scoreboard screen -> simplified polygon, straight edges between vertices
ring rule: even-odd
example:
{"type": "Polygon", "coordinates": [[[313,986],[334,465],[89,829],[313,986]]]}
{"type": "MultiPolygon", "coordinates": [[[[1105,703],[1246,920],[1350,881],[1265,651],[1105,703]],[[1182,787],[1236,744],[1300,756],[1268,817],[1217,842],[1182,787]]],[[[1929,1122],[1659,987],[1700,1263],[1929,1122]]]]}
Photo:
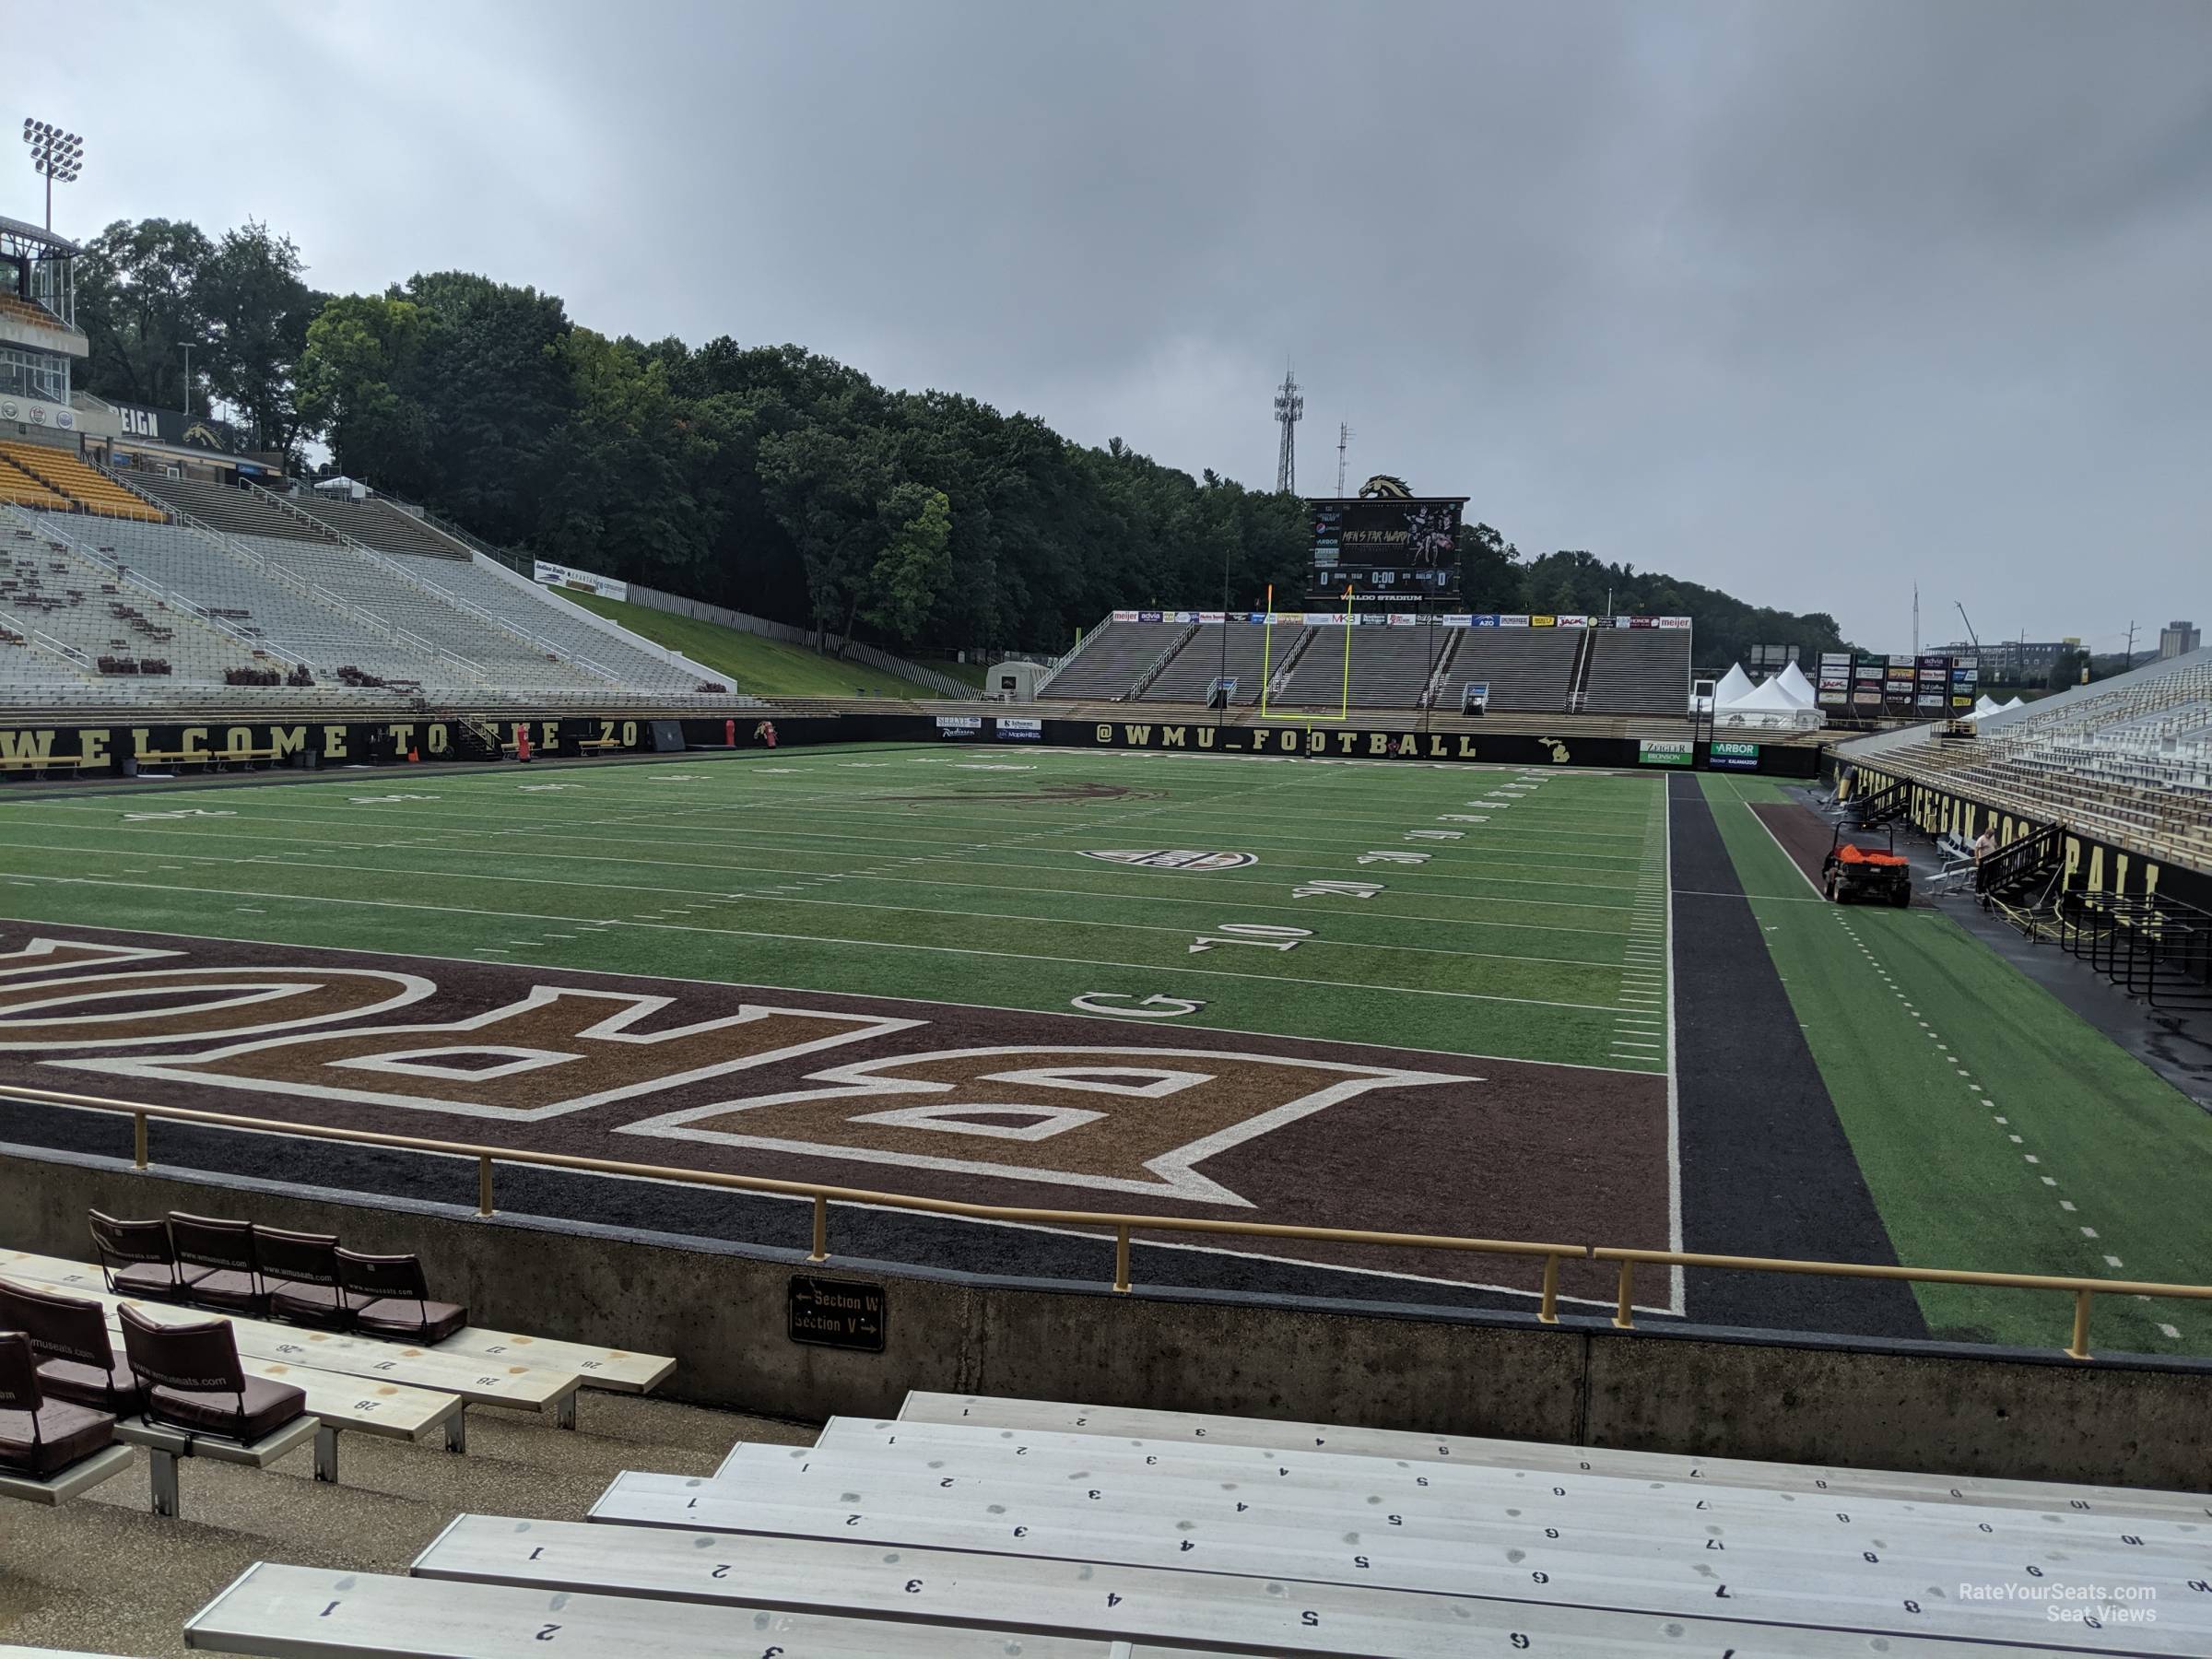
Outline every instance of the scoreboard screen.
{"type": "Polygon", "coordinates": [[[1363,591],[1441,594],[1456,592],[1458,582],[1457,537],[1465,498],[1380,497],[1316,500],[1309,502],[1312,536],[1312,565],[1316,589],[1339,591],[1348,583],[1363,591]]]}

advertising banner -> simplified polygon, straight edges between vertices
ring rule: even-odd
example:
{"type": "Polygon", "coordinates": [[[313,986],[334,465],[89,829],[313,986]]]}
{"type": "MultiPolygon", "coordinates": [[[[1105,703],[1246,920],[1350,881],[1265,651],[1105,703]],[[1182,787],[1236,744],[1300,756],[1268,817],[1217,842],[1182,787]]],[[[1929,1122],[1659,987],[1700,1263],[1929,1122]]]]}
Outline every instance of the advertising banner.
{"type": "Polygon", "coordinates": [[[1036,718],[1012,717],[997,717],[994,721],[994,735],[1001,741],[1042,741],[1042,720],[1036,718]]]}
{"type": "Polygon", "coordinates": [[[1688,629],[1691,626],[1691,618],[1685,617],[1662,617],[1655,619],[1656,627],[1667,629],[1688,629]]]}
{"type": "Polygon", "coordinates": [[[1559,614],[1555,618],[1556,626],[1562,628],[1586,628],[1592,626],[1593,618],[1585,614],[1559,614]]]}
{"type": "Polygon", "coordinates": [[[1503,618],[1498,614],[1475,614],[1469,619],[1470,626],[1477,628],[1497,628],[1502,625],[1503,618]]]}
{"type": "Polygon", "coordinates": [[[1470,614],[1453,614],[1441,616],[1438,618],[1440,625],[1446,628],[1467,628],[1475,625],[1477,619],[1470,614]]]}
{"type": "Polygon", "coordinates": [[[1712,769],[1758,771],[1759,764],[1759,745],[1753,743],[1726,740],[1714,740],[1709,745],[1708,762],[1712,769]]]}
{"type": "Polygon", "coordinates": [[[533,578],[538,584],[576,589],[617,600],[627,600],[627,582],[543,559],[533,559],[533,578]]]}
{"type": "Polygon", "coordinates": [[[982,716],[935,716],[935,724],[939,737],[959,739],[978,737],[982,735],[982,716]]]}
{"type": "Polygon", "coordinates": [[[1638,749],[1639,765],[1686,767],[1692,763],[1693,745],[1688,739],[1639,739],[1638,749]]]}
{"type": "Polygon", "coordinates": [[[1112,614],[1112,620],[1118,622],[1136,622],[1139,618],[1139,613],[1132,609],[1116,609],[1112,614]]]}
{"type": "Polygon", "coordinates": [[[1525,628],[1532,625],[1532,618],[1527,615],[1501,615],[1497,619],[1499,626],[1506,628],[1525,628]]]}

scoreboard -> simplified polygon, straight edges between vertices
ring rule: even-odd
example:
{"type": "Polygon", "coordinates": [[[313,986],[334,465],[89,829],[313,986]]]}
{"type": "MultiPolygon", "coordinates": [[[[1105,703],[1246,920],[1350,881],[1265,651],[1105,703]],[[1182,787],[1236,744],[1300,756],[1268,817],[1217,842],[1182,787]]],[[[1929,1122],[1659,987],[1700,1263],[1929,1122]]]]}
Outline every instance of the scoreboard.
{"type": "Polygon", "coordinates": [[[1308,502],[1312,530],[1312,563],[1316,592],[1340,592],[1348,584],[1363,593],[1443,596],[1458,591],[1457,535],[1466,498],[1419,498],[1390,496],[1313,500],[1308,502]]]}

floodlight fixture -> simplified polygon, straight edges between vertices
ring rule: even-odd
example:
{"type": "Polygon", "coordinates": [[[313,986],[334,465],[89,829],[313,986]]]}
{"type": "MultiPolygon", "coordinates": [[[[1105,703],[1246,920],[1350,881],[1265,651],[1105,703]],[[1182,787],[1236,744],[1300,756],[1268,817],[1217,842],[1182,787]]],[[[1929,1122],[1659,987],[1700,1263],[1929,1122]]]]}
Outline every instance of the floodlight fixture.
{"type": "Polygon", "coordinates": [[[83,165],[83,141],[79,135],[65,131],[54,124],[27,117],[23,123],[22,140],[29,147],[32,170],[46,181],[46,229],[52,229],[52,194],[54,182],[71,183],[80,178],[83,165]]]}

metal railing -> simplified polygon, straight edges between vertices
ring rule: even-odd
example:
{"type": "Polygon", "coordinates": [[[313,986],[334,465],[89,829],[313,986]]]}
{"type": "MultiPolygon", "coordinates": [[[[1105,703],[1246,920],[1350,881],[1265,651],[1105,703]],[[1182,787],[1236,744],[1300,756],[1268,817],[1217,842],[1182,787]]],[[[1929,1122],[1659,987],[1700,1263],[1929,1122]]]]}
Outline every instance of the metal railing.
{"type": "Polygon", "coordinates": [[[496,1216],[495,1166],[505,1163],[803,1198],[812,1203],[811,1264],[830,1260],[830,1206],[838,1203],[994,1221],[1112,1231],[1114,1251],[1112,1289],[1132,1292],[1131,1245],[1137,1233],[1181,1233],[1441,1251],[1543,1260],[1538,1322],[1558,1325],[1561,1262],[1608,1263],[1616,1268],[1615,1328],[1634,1329],[1634,1272],[1641,1266],[1706,1269],[2048,1291],[2073,1297],[2071,1341],[2062,1351],[2074,1360],[2091,1360],[2088,1338],[2093,1298],[2099,1294],[2212,1301],[2212,1287],[2076,1277],[1727,1255],[1705,1253],[1406,1233],[1196,1218],[998,1206],[805,1182],[604,1159],[584,1156],[478,1145],[0,1085],[0,1099],[126,1115],[133,1121],[133,1167],[141,1171],[151,1168],[150,1124],[158,1120],[383,1147],[471,1160],[477,1166],[477,1217],[496,1216]]]}

